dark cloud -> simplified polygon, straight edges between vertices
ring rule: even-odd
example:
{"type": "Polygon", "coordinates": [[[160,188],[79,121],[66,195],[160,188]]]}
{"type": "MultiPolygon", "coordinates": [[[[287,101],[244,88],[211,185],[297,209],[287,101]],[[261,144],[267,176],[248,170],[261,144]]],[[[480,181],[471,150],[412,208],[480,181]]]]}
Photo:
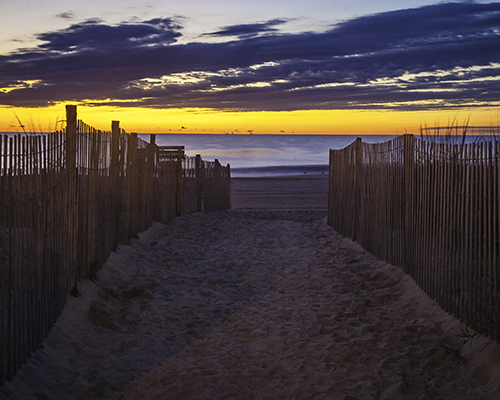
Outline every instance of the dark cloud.
{"type": "Polygon", "coordinates": [[[79,24],[74,24],[65,30],[40,34],[36,37],[44,43],[39,46],[43,50],[63,52],[88,51],[92,50],[97,51],[108,51],[119,48],[135,47],[149,45],[164,45],[174,43],[181,34],[176,31],[180,28],[172,19],[154,19],[140,23],[129,23],[116,26],[105,25],[101,20],[96,19],[92,19],[79,24]]]}
{"type": "Polygon", "coordinates": [[[57,14],[56,17],[64,19],[70,19],[74,18],[74,13],[72,11],[68,11],[60,14],[57,14]]]}
{"type": "Polygon", "coordinates": [[[158,19],[110,26],[96,19],[73,25],[65,30],[45,33],[38,36],[43,42],[38,48],[0,57],[0,105],[43,105],[59,101],[96,100],[96,105],[107,99],[114,99],[105,103],[123,106],[172,107],[203,107],[238,110],[351,109],[393,108],[408,109],[473,106],[495,104],[500,98],[500,3],[480,4],[462,1],[364,16],[341,23],[322,33],[279,34],[271,30],[285,20],[275,20],[264,23],[232,26],[211,34],[220,37],[230,36],[239,38],[221,43],[200,43],[176,44],[181,28],[173,19],[158,19]]]}
{"type": "Polygon", "coordinates": [[[289,21],[286,19],[274,19],[264,23],[244,24],[235,25],[227,26],[218,31],[210,33],[204,34],[207,36],[216,36],[220,37],[229,36],[236,36],[242,38],[247,38],[254,37],[263,33],[276,32],[279,30],[273,27],[277,25],[281,25],[289,21]]]}

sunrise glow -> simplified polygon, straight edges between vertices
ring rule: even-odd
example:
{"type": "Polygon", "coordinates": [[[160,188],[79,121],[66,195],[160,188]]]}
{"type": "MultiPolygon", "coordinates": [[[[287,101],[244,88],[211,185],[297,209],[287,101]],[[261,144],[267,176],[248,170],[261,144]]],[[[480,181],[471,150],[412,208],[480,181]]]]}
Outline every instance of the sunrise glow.
{"type": "MultiPolygon", "coordinates": [[[[207,109],[169,109],[165,110],[147,109],[136,107],[125,108],[104,106],[100,107],[92,107],[78,105],[78,118],[97,129],[110,130],[112,120],[120,121],[120,126],[128,132],[147,133],[193,133],[216,134],[226,133],[243,134],[347,134],[353,135],[418,133],[421,126],[460,124],[470,118],[470,124],[476,126],[497,126],[499,121],[498,111],[491,109],[469,109],[445,112],[441,111],[378,111],[356,110],[321,110],[270,112],[225,112],[207,109]]],[[[42,108],[0,108],[0,132],[24,132],[17,119],[21,121],[25,131],[33,133],[54,131],[63,128],[65,120],[65,103],[42,108]]]]}

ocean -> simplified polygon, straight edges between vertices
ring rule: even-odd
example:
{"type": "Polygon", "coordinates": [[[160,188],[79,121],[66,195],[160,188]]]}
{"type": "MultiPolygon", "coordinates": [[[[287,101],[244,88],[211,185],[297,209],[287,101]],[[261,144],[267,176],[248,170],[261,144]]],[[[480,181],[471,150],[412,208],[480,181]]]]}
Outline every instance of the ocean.
{"type": "MultiPolygon", "coordinates": [[[[341,149],[355,141],[357,136],[353,135],[255,135],[245,134],[230,135],[224,134],[156,134],[156,144],[160,146],[168,146],[183,145],[187,155],[192,156],[200,153],[204,160],[212,161],[217,158],[222,165],[231,164],[231,176],[236,177],[280,176],[287,175],[328,173],[329,149],[341,149]]],[[[372,143],[388,141],[397,135],[363,135],[362,138],[364,142],[372,143]]],[[[150,138],[146,133],[138,136],[149,142],[150,138]]]]}

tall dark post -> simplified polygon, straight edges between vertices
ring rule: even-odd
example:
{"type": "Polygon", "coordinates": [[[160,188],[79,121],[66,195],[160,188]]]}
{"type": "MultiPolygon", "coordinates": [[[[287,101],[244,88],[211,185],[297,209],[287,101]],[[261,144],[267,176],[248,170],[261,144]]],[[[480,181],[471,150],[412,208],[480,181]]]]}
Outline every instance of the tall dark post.
{"type": "Polygon", "coordinates": [[[74,105],[66,105],[66,120],[67,124],[66,129],[65,148],[67,181],[67,188],[65,196],[65,201],[68,205],[67,212],[63,212],[65,222],[63,225],[66,232],[64,235],[67,241],[63,246],[65,267],[71,280],[66,282],[68,289],[75,286],[80,276],[81,271],[78,264],[78,242],[77,238],[78,232],[78,209],[76,206],[78,200],[77,185],[77,181],[78,177],[76,165],[77,151],[77,135],[78,131],[77,114],[77,107],[74,105]],[[76,273],[69,272],[69,270],[75,271],[76,273]]]}
{"type": "Polygon", "coordinates": [[[66,105],[66,120],[67,124],[66,135],[66,163],[68,171],[73,171],[76,165],[76,145],[77,123],[77,107],[74,105],[66,105]]]}
{"type": "Polygon", "coordinates": [[[407,273],[413,274],[413,262],[414,258],[413,254],[415,241],[414,234],[414,136],[406,133],[403,137],[403,158],[403,164],[404,184],[403,188],[404,210],[404,254],[404,268],[407,273]]]}
{"type": "Polygon", "coordinates": [[[147,207],[148,203],[157,204],[153,201],[154,197],[154,180],[156,168],[157,156],[156,158],[157,152],[156,139],[156,135],[152,134],[150,137],[150,142],[147,148],[147,168],[146,189],[146,193],[144,193],[146,201],[145,204],[147,212],[147,226],[150,226],[153,220],[154,208],[152,207],[147,207]]]}
{"type": "Polygon", "coordinates": [[[115,232],[115,236],[112,241],[114,250],[118,242],[120,236],[119,229],[119,221],[121,213],[121,206],[119,184],[119,174],[120,152],[119,142],[120,134],[120,130],[119,121],[112,121],[111,155],[110,175],[111,181],[112,201],[111,208],[112,210],[113,226],[116,227],[115,232]]]}
{"type": "Polygon", "coordinates": [[[183,152],[181,148],[178,149],[177,162],[177,168],[176,191],[176,212],[177,216],[181,216],[182,212],[182,174],[183,176],[182,169],[182,164],[183,152]]]}
{"type": "Polygon", "coordinates": [[[139,224],[140,217],[139,204],[139,193],[140,191],[138,187],[138,165],[137,154],[138,140],[137,133],[130,133],[129,143],[127,149],[127,163],[126,178],[128,182],[128,190],[127,197],[128,195],[129,213],[129,237],[133,237],[140,231],[139,224]]]}
{"type": "Polygon", "coordinates": [[[73,105],[66,105],[66,114],[67,124],[69,124],[72,122],[76,122],[77,118],[77,106],[73,105]]]}
{"type": "Polygon", "coordinates": [[[223,182],[221,175],[221,165],[218,159],[214,159],[214,167],[213,186],[214,190],[211,195],[212,197],[211,202],[213,203],[212,207],[214,207],[213,210],[221,210],[222,203],[221,194],[223,191],[221,185],[223,182]]]}
{"type": "Polygon", "coordinates": [[[152,169],[153,171],[156,164],[156,156],[157,150],[156,152],[157,147],[155,143],[156,141],[156,135],[152,134],[151,136],[150,134],[150,142],[148,146],[148,168],[152,169]]]}
{"type": "Polygon", "coordinates": [[[112,127],[111,150],[111,166],[110,164],[111,185],[115,194],[117,190],[115,185],[118,183],[120,154],[119,143],[120,130],[119,121],[112,121],[112,127]]]}
{"type": "Polygon", "coordinates": [[[196,184],[197,206],[197,210],[198,212],[203,211],[202,194],[202,165],[201,155],[197,153],[195,161],[195,170],[196,184]]]}
{"type": "Polygon", "coordinates": [[[230,209],[232,208],[231,195],[231,168],[229,162],[226,167],[226,169],[227,173],[225,178],[226,180],[226,209],[230,209]]]}
{"type": "Polygon", "coordinates": [[[329,159],[328,192],[327,214],[327,223],[329,226],[333,226],[333,208],[332,204],[333,194],[333,178],[332,180],[333,175],[332,168],[333,162],[332,149],[329,149],[329,159]]]}
{"type": "Polygon", "coordinates": [[[362,203],[363,179],[363,163],[362,156],[363,158],[362,147],[362,138],[357,137],[355,144],[355,191],[353,219],[353,228],[352,230],[353,234],[352,239],[359,242],[359,234],[361,231],[361,223],[363,218],[362,203]]]}

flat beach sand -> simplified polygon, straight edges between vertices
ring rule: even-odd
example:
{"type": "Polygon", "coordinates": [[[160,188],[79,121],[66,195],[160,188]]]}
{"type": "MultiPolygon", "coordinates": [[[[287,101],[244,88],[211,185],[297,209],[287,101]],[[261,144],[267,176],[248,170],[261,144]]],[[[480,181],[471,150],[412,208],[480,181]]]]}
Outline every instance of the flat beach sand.
{"type": "MultiPolygon", "coordinates": [[[[500,399],[500,352],[497,343],[483,337],[470,338],[465,345],[461,332],[465,327],[431,301],[401,269],[379,261],[326,224],[326,209],[300,191],[275,206],[266,201],[266,181],[259,180],[260,190],[247,181],[235,187],[236,209],[208,214],[198,213],[178,218],[165,225],[157,223],[127,244],[119,246],[93,280],[81,283],[78,298],[69,297],[66,307],[41,349],[30,358],[13,380],[0,387],[0,399],[397,399],[500,399]],[[241,196],[244,188],[250,197],[241,196]]],[[[276,180],[268,179],[269,192],[279,190],[276,180]]],[[[300,186],[297,180],[284,185],[300,186]]],[[[313,179],[301,180],[308,186],[313,179]]]]}
{"type": "Polygon", "coordinates": [[[231,201],[233,208],[240,209],[260,209],[265,208],[294,209],[326,209],[328,198],[328,175],[319,174],[315,175],[286,176],[265,178],[232,178],[232,192],[231,201]]]}

